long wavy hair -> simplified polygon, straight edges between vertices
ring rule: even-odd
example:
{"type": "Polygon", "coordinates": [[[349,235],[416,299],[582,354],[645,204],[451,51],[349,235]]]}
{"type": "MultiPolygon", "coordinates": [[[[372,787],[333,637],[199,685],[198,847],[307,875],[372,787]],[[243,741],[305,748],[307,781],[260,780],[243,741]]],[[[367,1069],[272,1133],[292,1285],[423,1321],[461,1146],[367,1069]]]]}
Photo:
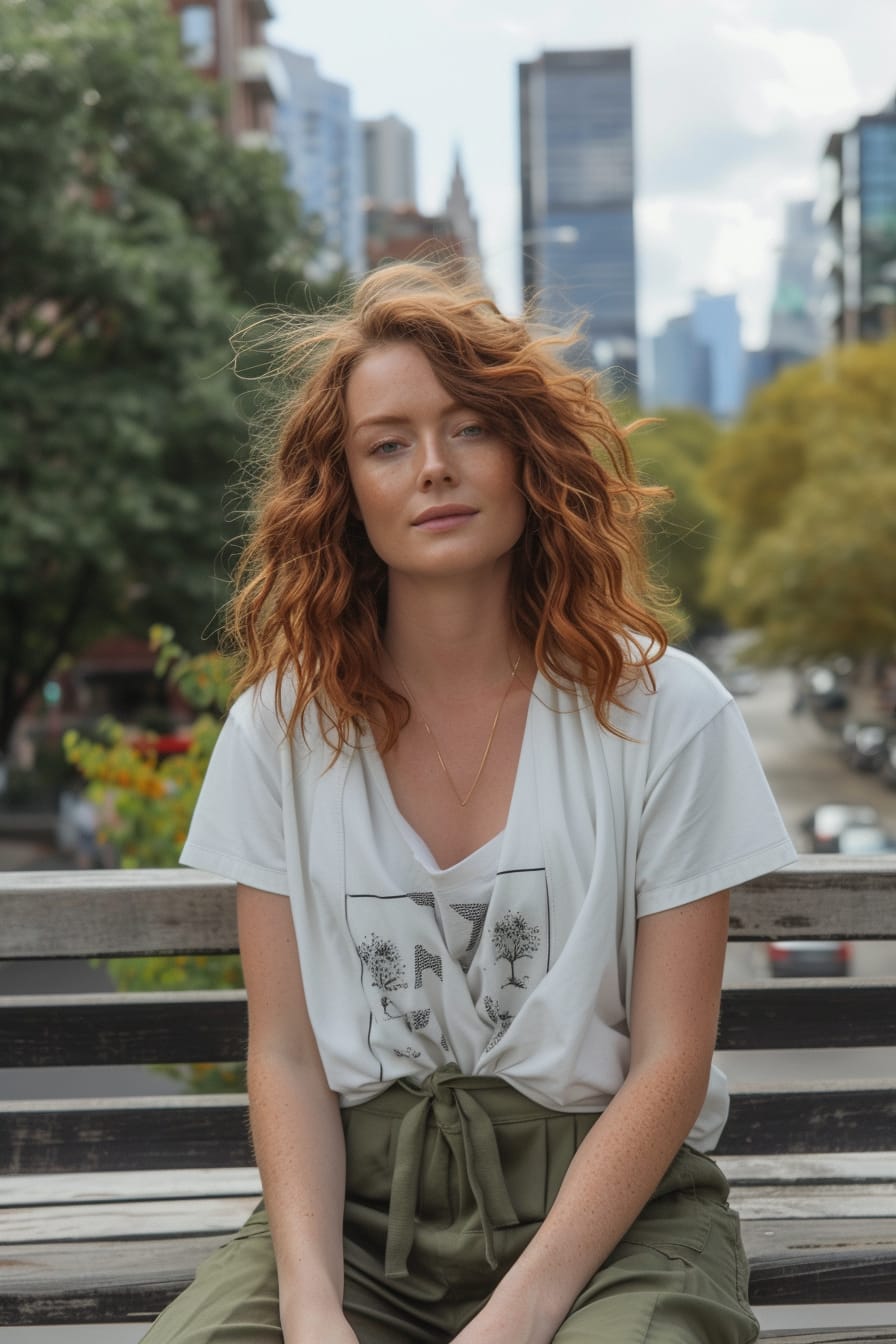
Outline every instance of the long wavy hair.
{"type": "Polygon", "coordinates": [[[227,621],[227,633],[241,668],[235,696],[275,672],[277,710],[290,736],[314,705],[324,734],[337,751],[371,723],[378,724],[384,751],[394,744],[411,707],[382,677],[379,657],[387,596],[387,573],[355,513],[345,456],[347,382],[353,369],[368,351],[390,342],[411,341],[423,352],[445,390],[503,437],[517,453],[528,516],[511,565],[511,621],[520,641],[532,647],[538,669],[555,684],[579,683],[605,728],[627,682],[641,677],[653,688],[651,666],[668,644],[645,561],[642,533],[644,517],[667,492],[639,484],[625,435],[597,393],[597,376],[564,365],[559,354],[576,336],[538,335],[525,322],[505,317],[490,298],[445,266],[413,263],[382,267],[363,280],[344,301],[313,316],[270,314],[247,329],[250,348],[276,330],[281,407],[268,427],[269,446],[227,621]]]}

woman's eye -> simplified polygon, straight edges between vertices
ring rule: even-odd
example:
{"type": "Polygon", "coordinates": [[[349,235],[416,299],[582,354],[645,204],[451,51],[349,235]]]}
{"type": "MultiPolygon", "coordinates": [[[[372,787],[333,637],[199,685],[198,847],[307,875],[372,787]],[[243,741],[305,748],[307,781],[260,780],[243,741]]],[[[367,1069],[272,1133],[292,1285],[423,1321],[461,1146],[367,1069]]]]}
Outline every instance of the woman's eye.
{"type": "Polygon", "coordinates": [[[462,427],[458,432],[460,437],[471,438],[478,437],[482,435],[484,431],[482,426],[474,423],[462,427]]]}
{"type": "Polygon", "coordinates": [[[375,445],[373,451],[374,455],[391,456],[400,450],[401,445],[396,440],[386,440],[375,445]]]}

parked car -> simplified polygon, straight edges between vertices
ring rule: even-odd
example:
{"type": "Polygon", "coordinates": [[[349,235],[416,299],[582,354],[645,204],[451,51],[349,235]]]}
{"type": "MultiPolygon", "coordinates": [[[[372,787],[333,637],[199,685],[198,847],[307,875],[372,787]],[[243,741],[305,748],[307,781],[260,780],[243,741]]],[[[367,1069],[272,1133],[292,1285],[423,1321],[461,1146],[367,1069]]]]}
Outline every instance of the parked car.
{"type": "Polygon", "coordinates": [[[877,826],[880,820],[877,810],[873,806],[842,803],[829,803],[818,806],[801,824],[803,830],[809,835],[813,853],[838,853],[840,835],[846,827],[851,825],[866,826],[877,826]]]}
{"type": "Polygon", "coordinates": [[[852,954],[851,944],[847,942],[823,941],[798,941],[772,942],[768,946],[768,959],[772,977],[843,977],[850,973],[852,954]]]}
{"type": "Polygon", "coordinates": [[[886,852],[894,848],[887,833],[879,824],[849,824],[841,832],[838,845],[839,854],[862,855],[886,852]]]}
{"type": "Polygon", "coordinates": [[[839,671],[825,665],[808,668],[804,674],[802,689],[810,708],[816,712],[845,710],[848,705],[848,697],[839,671]]]}
{"type": "Polygon", "coordinates": [[[845,724],[842,731],[842,754],[845,761],[851,768],[864,771],[874,771],[881,767],[885,758],[888,738],[891,730],[887,725],[875,721],[859,722],[850,721],[845,724]]]}
{"type": "MultiPolygon", "coordinates": [[[[881,824],[876,810],[870,806],[847,804],[825,804],[816,809],[802,824],[812,837],[814,852],[836,852],[853,855],[886,852],[892,848],[891,839],[881,824]]],[[[846,941],[797,941],[772,942],[768,946],[769,967],[773,977],[843,977],[851,972],[852,946],[846,941]]]]}

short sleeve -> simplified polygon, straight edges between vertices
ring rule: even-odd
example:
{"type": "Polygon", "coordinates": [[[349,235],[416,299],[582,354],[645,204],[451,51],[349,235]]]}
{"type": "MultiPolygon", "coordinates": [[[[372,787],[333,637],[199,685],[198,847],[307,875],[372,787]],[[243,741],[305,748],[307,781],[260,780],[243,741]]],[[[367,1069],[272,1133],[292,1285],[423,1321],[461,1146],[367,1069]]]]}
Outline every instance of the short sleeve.
{"type": "Polygon", "coordinates": [[[636,884],[638,916],[666,910],[728,888],[787,864],[796,856],[737,705],[730,700],[661,767],[654,779],[648,777],[639,833],[636,884]]]}
{"type": "Polygon", "coordinates": [[[210,871],[266,891],[288,895],[279,755],[274,744],[264,739],[258,744],[250,741],[249,732],[231,711],[215,746],[193,815],[180,862],[184,865],[210,871]]]}

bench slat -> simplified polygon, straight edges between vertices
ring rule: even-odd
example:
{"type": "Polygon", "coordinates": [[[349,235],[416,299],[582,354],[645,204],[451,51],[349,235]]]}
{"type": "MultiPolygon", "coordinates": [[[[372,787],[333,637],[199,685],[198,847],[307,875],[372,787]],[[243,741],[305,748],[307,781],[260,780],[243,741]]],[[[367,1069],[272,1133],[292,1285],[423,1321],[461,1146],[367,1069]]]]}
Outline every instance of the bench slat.
{"type": "Polygon", "coordinates": [[[861,979],[806,979],[796,980],[764,980],[723,989],[717,1049],[721,1050],[799,1048],[851,1048],[896,1045],[896,978],[861,979]]]}
{"type": "Polygon", "coordinates": [[[248,1131],[247,1105],[245,1095],[215,1096],[184,1096],[37,1102],[0,1102],[0,1152],[9,1154],[7,1174],[107,1171],[160,1168],[171,1169],[196,1167],[249,1166],[253,1161],[248,1131]]]}
{"type": "MultiPolygon", "coordinates": [[[[256,1167],[246,1167],[114,1172],[86,1172],[0,1177],[0,1209],[63,1203],[109,1203],[145,1199],[207,1198],[215,1196],[252,1195],[259,1199],[262,1187],[256,1167]]],[[[896,1152],[874,1153],[777,1155],[770,1157],[728,1156],[719,1161],[733,1188],[732,1201],[738,1201],[757,1187],[771,1186],[793,1191],[797,1199],[803,1190],[837,1192],[847,1185],[875,1192],[883,1183],[896,1184],[896,1152]]]]}
{"type": "MultiPolygon", "coordinates": [[[[111,1256],[108,1241],[9,1245],[1,1252],[4,1274],[0,1280],[0,1324],[66,1323],[79,1319],[103,1322],[149,1320],[190,1281],[200,1260],[225,1239],[219,1236],[189,1238],[167,1237],[118,1241],[111,1256]]],[[[885,1299],[896,1277],[896,1224],[891,1220],[850,1220],[846,1225],[836,1222],[744,1223],[744,1237],[752,1261],[751,1294],[754,1305],[765,1306],[806,1302],[865,1302],[885,1299]]]]}
{"type": "MultiPolygon", "coordinates": [[[[220,1095],[35,1102],[0,1102],[0,1150],[10,1154],[7,1175],[51,1172],[252,1165],[245,1097],[220,1095]]],[[[825,1083],[819,1092],[807,1086],[776,1086],[733,1093],[729,1119],[719,1145],[723,1155],[866,1151],[890,1151],[896,1129],[896,1086],[862,1081],[837,1085],[825,1083]]]]}
{"type": "MultiPolygon", "coordinates": [[[[119,1239],[180,1235],[232,1234],[239,1228],[260,1200],[257,1192],[225,1195],[152,1197],[148,1188],[139,1198],[92,1202],[31,1204],[23,1207],[0,1209],[0,1245],[50,1241],[119,1239]]],[[[896,1184],[877,1187],[850,1186],[793,1191],[792,1187],[758,1187],[733,1191],[731,1203],[743,1220],[808,1219],[891,1219],[896,1236],[896,1184]]]]}
{"type": "Polygon", "coordinates": [[[732,1092],[729,1118],[719,1142],[719,1153],[723,1155],[756,1154],[868,1152],[891,1150],[896,1129],[896,1084],[889,1080],[854,1081],[836,1083],[826,1080],[817,1084],[783,1084],[732,1092]]]}
{"type": "MultiPolygon", "coordinates": [[[[0,873],[0,901],[3,911],[0,958],[76,958],[133,955],[230,952],[236,949],[235,884],[207,873],[176,869],[71,871],[63,879],[54,872],[0,873]]],[[[890,855],[854,856],[846,864],[840,855],[804,855],[788,867],[733,889],[729,936],[736,941],[806,938],[823,939],[896,939],[896,868],[890,855]]]]}
{"type": "Polygon", "coordinates": [[[763,1330],[761,1336],[761,1344],[892,1344],[896,1336],[896,1326],[867,1326],[854,1328],[842,1327],[779,1332],[763,1330]]]}
{"type": "Polygon", "coordinates": [[[0,1067],[17,1068],[30,1067],[243,1061],[246,1057],[247,1025],[245,992],[237,990],[172,993],[141,993],[41,996],[9,996],[0,998],[0,1067]]]}
{"type": "Polygon", "coordinates": [[[750,1301],[755,1305],[798,1305],[806,1303],[879,1302],[891,1299],[896,1278],[896,1219],[786,1220],[745,1220],[742,1225],[744,1243],[750,1263],[750,1301]]]}
{"type": "Polygon", "coordinates": [[[732,890],[729,936],[732,941],[751,941],[796,939],[877,940],[896,938],[896,903],[893,898],[896,881],[896,866],[890,853],[845,859],[842,855],[807,854],[783,868],[732,890]]]}
{"type": "Polygon", "coordinates": [[[203,1235],[229,1236],[239,1228],[259,1202],[258,1194],[226,1197],[149,1199],[92,1204],[62,1205],[0,1210],[0,1258],[5,1245],[41,1244],[50,1241],[78,1241],[121,1240],[133,1238],[203,1235]]]}
{"type": "Polygon", "coordinates": [[[0,1209],[38,1207],[54,1204],[113,1204],[120,1201],[181,1199],[252,1195],[258,1200],[261,1195],[261,1183],[257,1167],[246,1167],[143,1171],[45,1174],[0,1177],[0,1209]]]}
{"type": "MultiPolygon", "coordinates": [[[[179,992],[0,997],[0,1068],[241,1061],[246,1057],[247,1024],[244,991],[179,992]]],[[[723,990],[718,1049],[849,1048],[896,1045],[896,978],[858,981],[812,980],[793,982],[762,981],[723,990]]]]}

